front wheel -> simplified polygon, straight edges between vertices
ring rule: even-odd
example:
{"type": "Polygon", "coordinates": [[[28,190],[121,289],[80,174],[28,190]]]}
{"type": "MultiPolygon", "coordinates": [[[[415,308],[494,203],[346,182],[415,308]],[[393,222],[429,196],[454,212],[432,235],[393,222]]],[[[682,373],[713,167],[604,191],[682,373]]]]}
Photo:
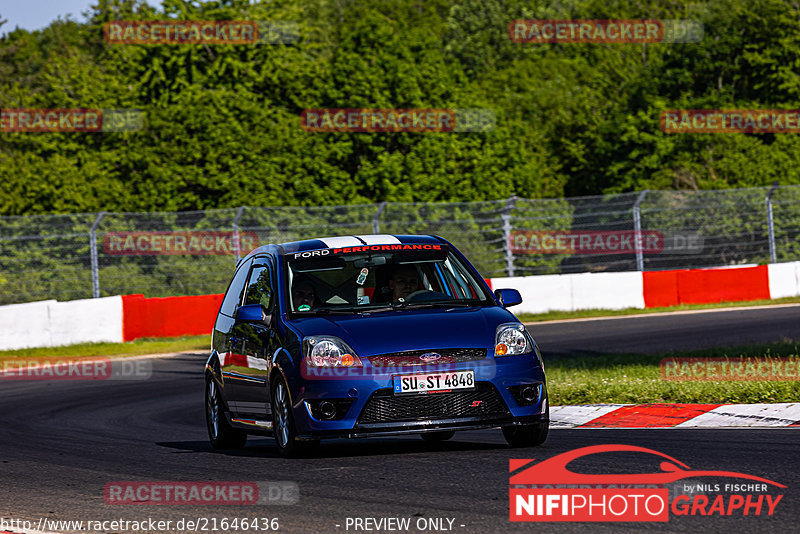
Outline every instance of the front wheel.
{"type": "Polygon", "coordinates": [[[290,401],[287,387],[283,379],[279,377],[275,381],[273,389],[273,402],[272,406],[273,422],[273,430],[278,450],[281,456],[289,458],[297,455],[299,448],[296,439],[297,435],[293,420],[290,401]]]}
{"type": "Polygon", "coordinates": [[[236,449],[245,447],[247,439],[247,433],[243,431],[231,427],[227,421],[222,407],[222,403],[218,386],[213,377],[209,376],[206,383],[206,417],[207,427],[210,443],[215,450],[222,449],[236,449]]]}
{"type": "Polygon", "coordinates": [[[549,422],[538,423],[526,425],[503,427],[502,430],[504,437],[509,445],[516,448],[532,447],[540,445],[547,439],[549,428],[549,422]]]}

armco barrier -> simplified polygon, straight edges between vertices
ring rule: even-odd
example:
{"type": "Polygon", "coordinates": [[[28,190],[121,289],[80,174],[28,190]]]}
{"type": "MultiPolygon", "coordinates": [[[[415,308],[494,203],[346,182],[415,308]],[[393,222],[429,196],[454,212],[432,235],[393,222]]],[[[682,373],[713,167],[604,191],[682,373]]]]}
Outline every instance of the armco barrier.
{"type": "Polygon", "coordinates": [[[777,298],[791,297],[800,295],[800,262],[790,262],[792,263],[770,264],[768,267],[768,273],[770,297],[774,299],[777,298]]]}
{"type": "Polygon", "coordinates": [[[550,311],[571,311],[596,308],[613,309],[644,308],[642,277],[640,272],[620,272],[618,273],[588,273],[498,278],[492,279],[492,288],[513,288],[519,290],[523,298],[522,304],[513,308],[514,313],[544,313],[550,311]]]}
{"type": "Polygon", "coordinates": [[[678,272],[678,292],[680,304],[698,304],[770,299],[767,265],[760,266],[732,268],[688,270],[678,272]]]}
{"type": "Polygon", "coordinates": [[[49,317],[51,341],[50,346],[56,346],[92,342],[119,342],[123,339],[122,332],[123,317],[122,300],[120,296],[88,299],[64,302],[54,302],[49,305],[49,317]]]}
{"type": "MultiPolygon", "coordinates": [[[[553,310],[566,311],[597,308],[614,309],[659,307],[693,303],[729,302],[800,296],[800,262],[764,266],[651,272],[589,273],[487,279],[492,288],[516,288],[522,293],[523,303],[512,310],[516,313],[541,313],[553,310]]],[[[210,334],[223,294],[198,296],[147,298],[140,294],[63,302],[46,301],[0,306],[0,350],[54,346],[90,342],[122,342],[144,337],[170,337],[210,334]]]]}
{"type": "Polygon", "coordinates": [[[729,302],[770,299],[769,272],[767,266],[756,266],[754,267],[745,267],[649,272],[643,272],[644,306],[648,308],[671,306],[683,304],[703,304],[721,302],[729,302]]]}
{"type": "Polygon", "coordinates": [[[787,297],[800,296],[800,261],[772,265],[683,270],[612,273],[588,273],[502,278],[492,278],[492,288],[517,288],[523,296],[523,303],[512,310],[516,313],[543,313],[549,311],[571,311],[596,308],[613,309],[666,307],[684,304],[698,304],[773,299],[787,297]]]}
{"type": "Polygon", "coordinates": [[[523,302],[512,309],[518,313],[542,313],[552,310],[572,310],[572,296],[571,275],[541,275],[537,276],[493,278],[490,286],[495,289],[509,288],[516,289],[521,293],[523,302]]]}
{"type": "Polygon", "coordinates": [[[99,342],[122,342],[122,299],[118,296],[62,302],[51,300],[21,304],[15,304],[0,307],[0,350],[13,350],[25,348],[60,346],[78,343],[99,342]]]}
{"type": "Polygon", "coordinates": [[[673,306],[679,302],[677,275],[678,277],[678,271],[661,271],[659,272],[648,272],[646,277],[643,274],[643,295],[646,308],[673,306]]]}
{"type": "Polygon", "coordinates": [[[609,309],[643,308],[645,305],[643,295],[643,286],[641,272],[615,272],[613,273],[582,273],[570,275],[572,279],[572,309],[577,310],[602,308],[609,309]]]}
{"type": "Polygon", "coordinates": [[[48,346],[50,341],[48,314],[48,305],[57,301],[45,301],[8,305],[0,307],[0,348],[7,350],[13,350],[22,348],[48,346]]]}
{"type": "Polygon", "coordinates": [[[196,296],[153,298],[146,298],[140,294],[122,296],[123,322],[123,340],[128,341],[143,337],[174,337],[190,335],[201,335],[211,333],[216,315],[220,307],[223,295],[219,294],[196,296]]]}

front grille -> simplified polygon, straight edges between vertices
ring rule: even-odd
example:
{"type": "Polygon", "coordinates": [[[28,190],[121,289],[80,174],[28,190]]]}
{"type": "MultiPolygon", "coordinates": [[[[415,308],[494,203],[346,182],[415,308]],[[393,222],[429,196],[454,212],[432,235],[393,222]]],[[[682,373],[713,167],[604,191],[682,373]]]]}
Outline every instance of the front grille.
{"type": "Polygon", "coordinates": [[[477,348],[455,349],[416,350],[392,353],[373,356],[368,358],[371,364],[376,367],[380,367],[421,366],[465,362],[485,359],[487,356],[487,349],[477,348]],[[420,359],[420,356],[429,353],[438,353],[442,358],[428,361],[420,359]]]}
{"type": "Polygon", "coordinates": [[[368,400],[357,422],[363,424],[471,417],[500,416],[509,415],[508,409],[494,386],[487,382],[478,382],[476,390],[446,393],[438,393],[423,395],[394,396],[390,388],[377,390],[368,400]]]}

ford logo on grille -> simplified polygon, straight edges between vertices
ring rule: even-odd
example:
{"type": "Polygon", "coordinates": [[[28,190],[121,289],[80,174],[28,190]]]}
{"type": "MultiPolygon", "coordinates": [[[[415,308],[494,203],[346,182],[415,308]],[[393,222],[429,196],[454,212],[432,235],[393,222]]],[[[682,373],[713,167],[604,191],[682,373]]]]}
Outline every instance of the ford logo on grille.
{"type": "Polygon", "coordinates": [[[419,356],[420,359],[427,362],[433,361],[437,360],[441,358],[441,355],[437,353],[433,352],[428,352],[430,353],[425,353],[419,356]]]}

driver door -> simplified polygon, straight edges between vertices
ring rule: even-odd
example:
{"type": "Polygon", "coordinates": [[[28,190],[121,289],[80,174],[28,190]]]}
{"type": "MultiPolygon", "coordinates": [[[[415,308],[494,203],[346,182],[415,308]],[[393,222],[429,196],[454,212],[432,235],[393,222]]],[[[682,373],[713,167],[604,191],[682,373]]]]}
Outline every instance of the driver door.
{"type": "Polygon", "coordinates": [[[231,334],[236,341],[236,351],[240,356],[236,370],[234,397],[229,403],[231,409],[239,418],[266,420],[271,412],[267,392],[267,383],[272,366],[269,353],[269,342],[272,331],[272,318],[275,308],[274,273],[272,261],[266,258],[255,258],[244,289],[243,305],[261,305],[265,309],[266,322],[254,322],[235,319],[231,334]]]}

